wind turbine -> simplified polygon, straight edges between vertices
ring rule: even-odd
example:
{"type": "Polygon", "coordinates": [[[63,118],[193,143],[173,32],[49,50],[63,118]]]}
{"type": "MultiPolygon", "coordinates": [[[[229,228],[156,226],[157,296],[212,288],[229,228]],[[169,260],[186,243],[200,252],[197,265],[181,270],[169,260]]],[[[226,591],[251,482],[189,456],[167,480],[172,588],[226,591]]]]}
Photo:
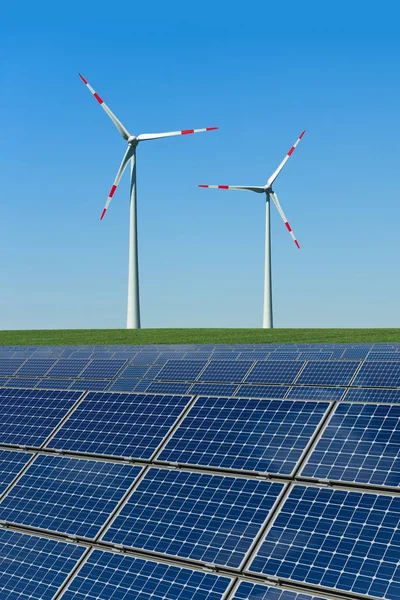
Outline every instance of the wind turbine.
{"type": "Polygon", "coordinates": [[[104,218],[112,197],[113,197],[124,172],[129,162],[131,166],[130,195],[129,238],[128,292],[127,315],[127,329],[140,329],[140,322],[139,282],[138,263],[137,213],[136,184],[136,148],[140,142],[162,138],[208,131],[217,130],[217,127],[212,127],[200,129],[192,129],[161,133],[141,134],[137,136],[131,135],[129,132],[95,91],[81,74],[78,75],[110,118],[122,137],[127,141],[128,145],[120,166],[100,217],[100,221],[104,218]]]}
{"type": "Polygon", "coordinates": [[[298,249],[301,248],[282,209],[275,192],[273,191],[272,186],[281,171],[304,135],[306,131],[303,131],[277,168],[272,174],[264,186],[242,186],[220,185],[198,185],[202,188],[212,188],[228,190],[242,190],[266,194],[266,222],[265,245],[265,264],[264,289],[263,328],[273,328],[272,293],[271,262],[271,242],[270,219],[270,200],[271,198],[292,238],[298,249]]]}

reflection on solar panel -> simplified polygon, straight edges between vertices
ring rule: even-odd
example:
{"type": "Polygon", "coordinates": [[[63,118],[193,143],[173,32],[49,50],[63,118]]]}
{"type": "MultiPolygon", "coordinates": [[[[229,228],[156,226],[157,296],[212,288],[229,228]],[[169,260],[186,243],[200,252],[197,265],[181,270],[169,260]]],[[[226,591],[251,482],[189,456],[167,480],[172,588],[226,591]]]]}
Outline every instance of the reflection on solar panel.
{"type": "Polygon", "coordinates": [[[221,384],[195,383],[190,389],[190,395],[198,395],[202,394],[205,395],[209,395],[220,396],[218,395],[227,396],[232,396],[236,390],[238,386],[237,384],[221,384]]]}
{"type": "Polygon", "coordinates": [[[361,388],[349,388],[343,400],[349,401],[368,402],[387,402],[400,403],[400,389],[395,390],[389,389],[361,388]]]}
{"type": "Polygon", "coordinates": [[[10,490],[0,504],[0,520],[27,525],[44,529],[93,538],[97,534],[107,518],[142,469],[131,465],[46,455],[38,455],[21,478],[10,490]]]}
{"type": "Polygon", "coordinates": [[[235,395],[236,396],[248,397],[263,398],[284,398],[289,389],[289,386],[277,385],[250,385],[243,384],[239,388],[235,395]]]}
{"type": "Polygon", "coordinates": [[[231,581],[230,578],[203,572],[129,556],[95,550],[81,568],[62,596],[62,600],[69,600],[130,599],[138,598],[161,600],[221,600],[223,595],[231,581]]]}
{"type": "Polygon", "coordinates": [[[327,598],[319,594],[316,596],[307,594],[302,592],[298,592],[291,590],[286,590],[275,587],[272,587],[247,581],[241,581],[231,600],[327,600],[327,598]]]}
{"type": "Polygon", "coordinates": [[[314,487],[295,485],[291,491],[250,566],[251,571],[323,586],[337,590],[346,591],[392,600],[398,600],[400,591],[399,554],[398,542],[394,541],[400,518],[400,497],[314,487]]]}
{"type": "Polygon", "coordinates": [[[250,373],[246,378],[246,383],[282,383],[291,384],[301,370],[304,363],[291,361],[271,361],[273,362],[267,361],[258,361],[257,363],[250,373]]]}
{"type": "Polygon", "coordinates": [[[150,458],[175,421],[189,401],[190,397],[180,396],[127,394],[90,392],[61,428],[47,446],[52,448],[82,452],[141,458],[150,458]]]}
{"type": "Polygon", "coordinates": [[[199,381],[208,382],[215,382],[240,383],[243,379],[253,364],[253,361],[231,361],[227,360],[225,361],[217,360],[211,362],[205,369],[198,378],[199,381]]]}
{"type": "Polygon", "coordinates": [[[199,397],[159,456],[160,460],[182,463],[286,474],[292,473],[303,451],[329,405],[328,403],[298,402],[236,398],[217,398],[199,397]]]}
{"type": "Polygon", "coordinates": [[[24,363],[25,359],[12,359],[9,358],[2,360],[1,358],[0,363],[0,375],[3,376],[12,376],[21,366],[24,363]]]}
{"type": "Polygon", "coordinates": [[[363,404],[350,404],[342,402],[337,408],[316,447],[303,470],[301,475],[305,476],[379,485],[400,486],[400,435],[399,431],[400,415],[400,406],[393,405],[363,404]]]}
{"type": "Polygon", "coordinates": [[[81,373],[80,377],[84,378],[105,379],[110,379],[116,376],[125,364],[127,362],[124,360],[106,360],[97,359],[92,361],[86,369],[81,373]]]}
{"type": "Polygon", "coordinates": [[[331,387],[300,386],[296,386],[292,387],[292,388],[287,397],[291,399],[306,399],[321,400],[338,401],[343,395],[347,388],[331,387]]]}
{"type": "Polygon", "coordinates": [[[283,487],[281,483],[271,483],[267,481],[227,476],[210,475],[203,473],[151,468],[135,490],[133,494],[103,536],[104,540],[129,546],[151,550],[165,554],[236,567],[240,565],[283,487]]]}
{"type": "Polygon", "coordinates": [[[88,360],[70,359],[60,359],[49,372],[47,375],[48,377],[63,378],[74,378],[78,377],[81,372],[88,364],[88,360]]]}
{"type": "Polygon", "coordinates": [[[25,364],[20,367],[17,374],[22,377],[26,376],[30,377],[34,376],[41,377],[45,376],[49,369],[57,362],[53,359],[28,359],[25,364]]]}
{"type": "Polygon", "coordinates": [[[6,530],[0,529],[0,555],[2,559],[0,563],[0,590],[1,598],[5,600],[51,600],[59,587],[84,553],[85,548],[72,544],[6,530]]]}
{"type": "Polygon", "coordinates": [[[40,446],[46,439],[59,422],[81,395],[77,392],[15,389],[3,388],[0,391],[0,443],[7,444],[34,446],[40,446]]]}
{"type": "Polygon", "coordinates": [[[194,381],[207,363],[207,361],[191,360],[169,360],[157,375],[157,380],[168,381],[194,381]]]}
{"type": "Polygon", "coordinates": [[[322,362],[312,361],[307,364],[297,380],[296,384],[332,385],[348,385],[356,371],[360,363],[356,361],[348,361],[322,362]]]}
{"type": "Polygon", "coordinates": [[[371,362],[365,362],[362,366],[354,381],[353,386],[386,387],[400,387],[400,361],[390,361],[392,362],[381,361],[371,362]]]}
{"type": "Polygon", "coordinates": [[[27,463],[32,456],[32,453],[4,450],[0,450],[0,494],[2,494],[15,477],[27,463]]]}

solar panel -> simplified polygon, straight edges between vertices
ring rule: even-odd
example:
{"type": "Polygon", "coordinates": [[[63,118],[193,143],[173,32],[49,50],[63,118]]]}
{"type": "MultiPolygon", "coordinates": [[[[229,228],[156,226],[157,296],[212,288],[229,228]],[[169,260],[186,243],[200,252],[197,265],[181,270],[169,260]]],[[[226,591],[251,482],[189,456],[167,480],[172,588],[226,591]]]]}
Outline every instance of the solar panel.
{"type": "Polygon", "coordinates": [[[289,386],[277,385],[250,385],[243,384],[239,388],[235,395],[236,396],[250,397],[263,398],[284,398],[289,389],[289,386]]]}
{"type": "Polygon", "coordinates": [[[152,352],[154,353],[149,352],[145,353],[146,352],[139,352],[134,358],[130,360],[130,364],[135,364],[150,365],[154,364],[160,354],[157,352],[152,352]]]}
{"type": "Polygon", "coordinates": [[[101,599],[124,600],[132,599],[177,600],[220,600],[231,582],[230,578],[200,571],[195,571],[188,568],[145,560],[131,556],[124,556],[114,553],[95,550],[83,565],[62,596],[62,600],[97,600],[101,599]]]}
{"type": "Polygon", "coordinates": [[[297,386],[293,386],[287,397],[291,399],[307,399],[318,400],[339,401],[343,395],[347,388],[339,387],[327,387],[305,386],[297,386]]]}
{"type": "Polygon", "coordinates": [[[241,581],[237,589],[231,597],[231,600],[328,600],[318,593],[318,596],[310,595],[307,593],[290,590],[286,590],[281,588],[273,587],[248,581],[241,581]]]}
{"type": "Polygon", "coordinates": [[[109,391],[132,392],[135,388],[140,379],[136,378],[137,379],[128,379],[120,378],[111,383],[111,385],[107,388],[109,391]]]}
{"type": "Polygon", "coordinates": [[[146,392],[148,388],[151,384],[152,382],[149,380],[143,379],[138,382],[134,389],[135,392],[146,392]]]}
{"type": "Polygon", "coordinates": [[[184,355],[184,359],[187,360],[208,360],[211,354],[211,351],[189,351],[184,355]]]}
{"type": "Polygon", "coordinates": [[[207,361],[195,360],[169,360],[157,375],[157,380],[168,381],[194,381],[196,379],[207,363],[207,361]]]}
{"type": "Polygon", "coordinates": [[[0,443],[7,444],[34,446],[41,446],[60,421],[81,395],[77,392],[38,390],[29,390],[10,388],[0,388],[0,443]]]}
{"type": "Polygon", "coordinates": [[[99,531],[126,491],[141,471],[140,467],[125,464],[48,455],[38,455],[22,476],[0,503],[0,519],[6,521],[59,532],[93,538],[99,531]]]}
{"type": "Polygon", "coordinates": [[[299,360],[329,360],[332,356],[333,352],[327,351],[303,350],[300,354],[299,356],[299,360]]]}
{"type": "Polygon", "coordinates": [[[89,360],[75,359],[60,359],[48,373],[46,377],[65,378],[70,378],[74,379],[78,377],[81,372],[88,364],[89,360]]]}
{"type": "Polygon", "coordinates": [[[2,559],[0,563],[0,595],[3,600],[52,600],[57,590],[75,566],[85,550],[82,546],[20,533],[18,532],[0,529],[0,555],[2,559]]]}
{"type": "Polygon", "coordinates": [[[141,458],[150,458],[191,398],[184,396],[102,393],[90,392],[49,443],[47,447],[81,452],[141,458]]]}
{"type": "Polygon", "coordinates": [[[231,361],[227,360],[225,361],[217,360],[209,363],[209,364],[198,378],[199,381],[208,382],[214,382],[241,383],[243,379],[253,365],[253,361],[231,361]]]}
{"type": "Polygon", "coordinates": [[[131,379],[135,379],[135,378],[139,379],[143,377],[149,369],[150,368],[146,365],[128,365],[119,373],[119,377],[131,379]]]}
{"type": "Polygon", "coordinates": [[[397,351],[393,349],[394,350],[381,351],[377,351],[371,350],[368,355],[367,360],[375,360],[375,361],[379,360],[394,361],[400,361],[400,355],[397,351]]]}
{"type": "Polygon", "coordinates": [[[308,363],[307,363],[296,382],[296,384],[332,385],[348,385],[355,373],[360,363],[356,361],[341,361],[323,362],[313,361],[308,363]]]}
{"type": "Polygon", "coordinates": [[[13,377],[9,379],[8,378],[7,383],[3,384],[8,387],[21,388],[34,388],[40,380],[40,378],[21,378],[13,377]]]}
{"type": "Polygon", "coordinates": [[[55,364],[56,360],[52,359],[37,359],[33,358],[27,360],[24,365],[22,365],[17,374],[22,377],[26,376],[29,377],[42,377],[46,375],[47,371],[55,364]]]}
{"type": "Polygon", "coordinates": [[[271,361],[258,361],[250,373],[245,380],[246,383],[272,383],[270,384],[282,383],[291,384],[295,379],[302,368],[304,363],[289,361],[271,361]]]}
{"type": "Polygon", "coordinates": [[[341,356],[342,359],[358,359],[362,360],[366,358],[371,349],[367,348],[346,348],[341,356]]]}
{"type": "Polygon", "coordinates": [[[352,385],[357,386],[386,387],[400,387],[400,361],[395,361],[388,362],[384,361],[378,361],[374,362],[370,361],[363,364],[352,385]]]}
{"type": "Polygon", "coordinates": [[[81,378],[108,379],[114,378],[126,363],[126,360],[108,360],[96,359],[91,362],[87,368],[83,370],[80,376],[81,378]]]}
{"type": "Polygon", "coordinates": [[[270,354],[270,355],[267,360],[270,361],[291,361],[296,360],[299,358],[300,354],[298,351],[294,350],[295,351],[276,351],[270,354]]]}
{"type": "Polygon", "coordinates": [[[21,366],[25,361],[25,359],[18,359],[7,358],[3,359],[0,359],[0,376],[12,376],[21,366]]]}
{"type": "Polygon", "coordinates": [[[143,378],[146,379],[150,379],[152,380],[157,379],[157,376],[160,371],[163,367],[159,365],[155,365],[150,367],[149,367],[147,372],[146,373],[143,378]]]}
{"type": "Polygon", "coordinates": [[[190,383],[180,383],[158,382],[149,382],[150,384],[146,389],[147,393],[174,394],[187,394],[192,384],[190,383]]]}
{"type": "Polygon", "coordinates": [[[291,474],[328,407],[329,403],[299,402],[237,398],[221,398],[199,397],[159,456],[159,460],[190,464],[285,474],[291,474]]]}
{"type": "Polygon", "coordinates": [[[179,556],[201,561],[234,567],[239,567],[284,485],[261,480],[166,469],[150,468],[128,501],[102,537],[106,541],[149,550],[172,556],[179,556]]]}
{"type": "Polygon", "coordinates": [[[53,389],[68,390],[74,380],[62,379],[56,379],[44,378],[37,383],[36,388],[39,389],[53,389]]]}
{"type": "Polygon", "coordinates": [[[338,405],[322,436],[303,469],[301,475],[305,476],[377,485],[400,486],[400,436],[399,432],[400,414],[400,406],[396,405],[362,404],[354,404],[342,402],[338,405]]]}
{"type": "Polygon", "coordinates": [[[256,351],[245,351],[241,352],[238,358],[238,360],[266,360],[270,353],[269,351],[260,351],[254,350],[256,351]]]}
{"type": "Polygon", "coordinates": [[[237,384],[222,384],[210,383],[195,383],[189,390],[191,395],[209,395],[220,396],[218,395],[226,396],[230,396],[234,395],[234,393],[238,386],[237,384]]]}
{"type": "Polygon", "coordinates": [[[32,453],[6,450],[0,450],[0,494],[2,494],[13,480],[27,463],[33,455],[32,453]]]}
{"type": "Polygon", "coordinates": [[[372,402],[387,402],[400,403],[400,389],[395,390],[389,389],[363,388],[349,388],[343,400],[349,401],[372,402]]]}
{"type": "Polygon", "coordinates": [[[104,380],[92,380],[78,379],[73,382],[69,389],[74,390],[79,390],[83,391],[92,390],[96,390],[100,391],[104,390],[108,387],[110,383],[110,379],[104,380]]]}
{"type": "Polygon", "coordinates": [[[394,600],[398,599],[400,590],[399,548],[396,531],[400,518],[400,497],[317,487],[295,485],[284,503],[250,566],[251,571],[340,590],[394,600]]]}

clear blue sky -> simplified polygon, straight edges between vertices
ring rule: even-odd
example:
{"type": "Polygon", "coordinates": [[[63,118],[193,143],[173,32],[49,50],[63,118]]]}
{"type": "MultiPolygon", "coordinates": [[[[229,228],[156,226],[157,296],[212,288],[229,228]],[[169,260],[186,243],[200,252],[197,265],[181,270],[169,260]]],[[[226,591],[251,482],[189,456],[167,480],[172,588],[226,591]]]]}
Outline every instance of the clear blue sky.
{"type": "Polygon", "coordinates": [[[274,308],[276,327],[400,327],[399,210],[400,121],[399,116],[399,10],[397,2],[201,2],[103,3],[14,3],[3,9],[0,30],[0,266],[0,329],[125,327],[126,310],[128,221],[128,178],[126,174],[102,223],[98,219],[125,149],[123,140],[77,76],[81,71],[132,133],[216,126],[220,131],[141,144],[138,151],[139,238],[142,323],[144,327],[259,327],[262,321],[264,238],[264,203],[261,196],[248,193],[200,190],[197,183],[263,184],[302,130],[308,131],[274,187],[302,248],[298,252],[274,208],[272,225],[274,308]]]}

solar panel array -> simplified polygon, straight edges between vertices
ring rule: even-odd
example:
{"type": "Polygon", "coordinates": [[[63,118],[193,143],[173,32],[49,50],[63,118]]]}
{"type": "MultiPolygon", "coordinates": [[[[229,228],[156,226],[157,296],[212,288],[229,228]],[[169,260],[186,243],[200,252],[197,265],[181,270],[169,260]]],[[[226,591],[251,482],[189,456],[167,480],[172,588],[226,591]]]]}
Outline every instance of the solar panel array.
{"type": "Polygon", "coordinates": [[[140,346],[0,348],[0,598],[16,600],[125,600],[129,598],[165,600],[399,600],[400,592],[400,344],[363,345],[277,346],[140,346]]]}

